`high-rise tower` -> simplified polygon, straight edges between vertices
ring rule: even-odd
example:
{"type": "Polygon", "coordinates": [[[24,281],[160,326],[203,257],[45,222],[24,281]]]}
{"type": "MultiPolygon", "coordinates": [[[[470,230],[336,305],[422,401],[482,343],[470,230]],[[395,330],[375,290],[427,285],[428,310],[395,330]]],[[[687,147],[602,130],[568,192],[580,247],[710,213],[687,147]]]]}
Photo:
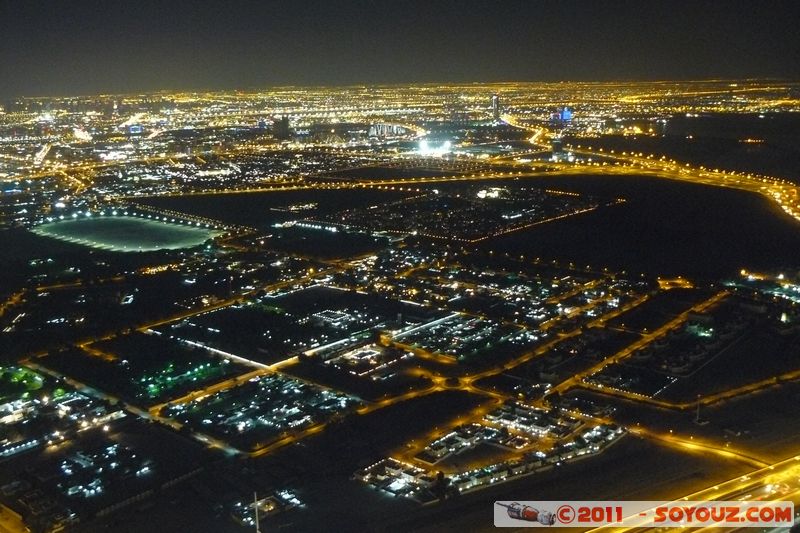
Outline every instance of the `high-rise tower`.
{"type": "Polygon", "coordinates": [[[498,94],[493,94],[491,99],[491,103],[492,113],[494,121],[500,121],[500,100],[498,94]]]}

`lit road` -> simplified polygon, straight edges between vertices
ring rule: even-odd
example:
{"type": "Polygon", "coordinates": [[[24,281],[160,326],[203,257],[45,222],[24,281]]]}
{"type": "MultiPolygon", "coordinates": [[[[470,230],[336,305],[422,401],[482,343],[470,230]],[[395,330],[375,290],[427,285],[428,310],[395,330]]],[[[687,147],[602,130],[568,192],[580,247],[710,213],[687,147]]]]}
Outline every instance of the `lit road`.
{"type": "Polygon", "coordinates": [[[671,402],[632,392],[591,383],[584,381],[580,386],[587,389],[632,401],[646,404],[665,409],[682,410],[690,410],[697,407],[698,403],[702,406],[707,406],[746,395],[766,391],[783,383],[800,380],[800,369],[743,385],[714,394],[703,396],[697,401],[685,402],[671,402]]]}
{"type": "MultiPolygon", "coordinates": [[[[737,477],[710,487],[706,487],[677,499],[672,502],[677,504],[681,501],[728,501],[732,500],[755,501],[791,501],[795,503],[796,509],[800,504],[800,454],[791,458],[761,468],[743,476],[737,477]]],[[[637,531],[656,531],[658,528],[640,528],[630,527],[618,528],[605,527],[588,530],[594,532],[619,533],[637,531]]],[[[715,528],[701,528],[694,531],[713,531],[715,528]]],[[[754,531],[750,527],[745,530],[754,531]]]]}
{"type": "MultiPolygon", "coordinates": [[[[581,327],[572,331],[562,334],[498,367],[456,378],[442,376],[425,369],[416,369],[413,374],[430,379],[434,383],[430,387],[374,402],[366,405],[358,410],[358,414],[367,414],[385,407],[444,390],[459,390],[487,397],[491,402],[458,417],[448,424],[444,424],[428,434],[416,439],[406,447],[395,452],[394,457],[402,457],[408,462],[417,462],[414,458],[429,442],[444,435],[457,426],[474,422],[482,421],[485,414],[505,401],[512,398],[508,395],[476,387],[475,382],[481,379],[499,374],[547,353],[557,344],[580,334],[581,327]]],[[[650,296],[643,296],[595,320],[596,323],[601,324],[610,319],[647,301],[650,296]]],[[[416,346],[414,352],[421,352],[416,346]]],[[[610,422],[604,419],[600,422],[610,422]]],[[[592,421],[599,422],[592,417],[592,421]]],[[[750,459],[748,464],[753,464],[750,459]]],[[[440,354],[428,354],[434,356],[440,354]]]]}
{"type": "Polygon", "coordinates": [[[7,310],[21,303],[23,297],[25,293],[23,289],[11,295],[6,301],[0,303],[0,318],[5,314],[7,310]]]}
{"type": "Polygon", "coordinates": [[[631,170],[638,174],[642,174],[699,184],[743,190],[761,195],[776,203],[787,214],[800,221],[800,187],[787,181],[769,177],[737,172],[728,172],[716,169],[712,170],[704,167],[695,168],[664,157],[657,159],[652,156],[635,155],[624,152],[620,155],[613,152],[593,151],[578,147],[575,152],[587,155],[607,157],[625,163],[628,167],[612,166],[595,167],[603,170],[611,168],[617,169],[613,173],[625,173],[624,169],[631,170]]]}
{"type": "Polygon", "coordinates": [[[717,455],[725,459],[730,459],[745,463],[750,466],[762,468],[768,466],[768,463],[756,457],[728,446],[721,446],[691,437],[687,438],[676,435],[671,432],[667,433],[660,433],[639,426],[629,427],[631,433],[642,437],[658,441],[678,450],[688,450],[694,452],[709,453],[717,455]]]}
{"type": "Polygon", "coordinates": [[[715,305],[727,296],[727,291],[721,291],[704,301],[685,311],[660,327],[644,335],[633,343],[588,369],[575,375],[552,388],[550,394],[562,393],[583,383],[586,378],[601,371],[607,366],[618,362],[628,357],[636,351],[646,346],[652,342],[678,327],[686,321],[691,313],[700,313],[715,305]]]}
{"type": "Polygon", "coordinates": [[[542,127],[533,126],[521,121],[512,115],[508,114],[501,115],[501,120],[510,125],[517,128],[523,129],[532,133],[534,135],[528,140],[533,144],[545,149],[549,149],[550,147],[547,143],[548,131],[542,127]]]}
{"type": "MultiPolygon", "coordinates": [[[[761,175],[715,169],[708,169],[703,166],[695,167],[663,156],[659,158],[649,155],[624,152],[616,154],[614,150],[593,149],[579,145],[568,149],[577,154],[599,157],[616,161],[617,165],[608,165],[604,163],[576,164],[571,172],[561,168],[560,173],[567,174],[571,173],[632,174],[642,174],[699,184],[743,190],[765,196],[777,204],[784,211],[800,222],[800,187],[788,181],[761,175]]],[[[510,124],[531,131],[537,131],[537,139],[547,137],[541,132],[542,128],[531,126],[512,116],[506,115],[503,119],[510,124]]]]}
{"type": "Polygon", "coordinates": [[[15,513],[0,503],[0,533],[29,533],[30,529],[25,524],[20,517],[20,516],[15,513]]]}

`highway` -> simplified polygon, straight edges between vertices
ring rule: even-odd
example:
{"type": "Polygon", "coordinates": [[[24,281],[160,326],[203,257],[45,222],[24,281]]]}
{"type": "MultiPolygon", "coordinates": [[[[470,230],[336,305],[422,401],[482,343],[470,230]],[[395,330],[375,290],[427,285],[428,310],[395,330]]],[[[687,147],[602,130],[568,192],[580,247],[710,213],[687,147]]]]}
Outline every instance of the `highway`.
{"type": "MultiPolygon", "coordinates": [[[[670,503],[678,503],[682,501],[730,501],[734,500],[753,501],[791,501],[795,503],[796,513],[800,510],[800,454],[793,457],[768,465],[741,476],[702,489],[674,500],[670,503]]],[[[659,531],[659,528],[625,527],[604,527],[587,530],[596,533],[611,533],[659,531]]],[[[721,529],[708,527],[694,530],[708,532],[721,529]]],[[[743,531],[759,531],[751,528],[742,528],[743,531]]],[[[730,527],[724,531],[731,531],[730,527]]]]}
{"type": "Polygon", "coordinates": [[[601,168],[627,168],[641,173],[669,179],[719,187],[739,189],[764,196],[776,204],[787,214],[800,221],[800,187],[788,181],[769,177],[715,169],[697,168],[661,157],[647,156],[624,153],[605,152],[601,149],[592,150],[578,146],[574,151],[580,154],[609,158],[628,165],[627,167],[614,166],[601,168]]]}

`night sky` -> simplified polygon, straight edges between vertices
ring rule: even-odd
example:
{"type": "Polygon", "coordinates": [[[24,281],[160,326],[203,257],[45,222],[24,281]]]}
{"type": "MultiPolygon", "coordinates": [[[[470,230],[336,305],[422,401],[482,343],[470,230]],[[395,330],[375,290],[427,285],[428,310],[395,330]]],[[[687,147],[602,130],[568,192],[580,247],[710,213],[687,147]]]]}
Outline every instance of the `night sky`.
{"type": "Polygon", "coordinates": [[[599,80],[620,79],[691,79],[761,77],[800,78],[800,1],[612,0],[473,0],[367,1],[321,0],[270,1],[134,0],[72,1],[0,0],[0,99],[21,95],[53,95],[181,89],[253,88],[281,85],[332,85],[421,82],[599,80]]]}

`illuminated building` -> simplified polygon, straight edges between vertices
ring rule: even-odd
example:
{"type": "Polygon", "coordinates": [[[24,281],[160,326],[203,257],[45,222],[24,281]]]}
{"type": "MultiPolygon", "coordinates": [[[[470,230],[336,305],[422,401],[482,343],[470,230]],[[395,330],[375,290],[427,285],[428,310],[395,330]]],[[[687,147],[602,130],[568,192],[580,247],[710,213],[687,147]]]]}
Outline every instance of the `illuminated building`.
{"type": "Polygon", "coordinates": [[[491,104],[493,119],[496,122],[500,120],[500,102],[498,94],[493,94],[491,100],[491,104]]]}

